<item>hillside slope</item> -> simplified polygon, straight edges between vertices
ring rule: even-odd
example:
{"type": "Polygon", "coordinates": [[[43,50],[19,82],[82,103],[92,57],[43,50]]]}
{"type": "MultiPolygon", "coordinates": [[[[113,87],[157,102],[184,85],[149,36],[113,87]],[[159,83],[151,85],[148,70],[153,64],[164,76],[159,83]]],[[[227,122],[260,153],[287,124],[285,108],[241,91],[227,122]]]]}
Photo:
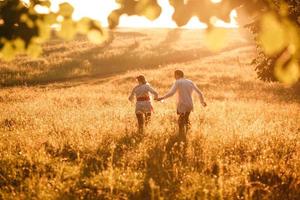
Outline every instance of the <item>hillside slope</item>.
{"type": "Polygon", "coordinates": [[[235,32],[232,33],[229,46],[220,52],[212,53],[204,47],[202,34],[198,31],[132,30],[125,30],[117,33],[118,37],[104,48],[89,44],[84,38],[68,43],[53,41],[46,45],[44,56],[36,60],[20,57],[12,63],[2,63],[1,73],[2,87],[0,95],[0,199],[128,199],[142,199],[163,197],[169,199],[296,199],[300,196],[300,151],[300,98],[294,91],[276,83],[270,84],[257,80],[253,67],[249,64],[255,53],[254,46],[235,32]],[[162,102],[154,102],[154,112],[151,122],[144,135],[137,135],[134,105],[126,100],[135,83],[135,76],[141,73],[145,75],[151,85],[162,95],[167,92],[173,82],[173,73],[174,69],[183,69],[188,78],[193,80],[203,92],[209,106],[203,109],[195,95],[195,111],[191,114],[192,128],[188,135],[188,143],[186,147],[176,141],[177,127],[174,97],[162,102]]]}

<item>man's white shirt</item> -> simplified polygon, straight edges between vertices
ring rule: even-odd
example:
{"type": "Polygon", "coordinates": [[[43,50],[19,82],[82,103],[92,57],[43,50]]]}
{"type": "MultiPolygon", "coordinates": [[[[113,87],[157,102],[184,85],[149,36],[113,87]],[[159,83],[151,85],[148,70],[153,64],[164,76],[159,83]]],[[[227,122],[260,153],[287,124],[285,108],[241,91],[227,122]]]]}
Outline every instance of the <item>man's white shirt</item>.
{"type": "Polygon", "coordinates": [[[197,93],[200,99],[201,103],[205,102],[204,101],[203,95],[199,88],[190,80],[182,78],[175,81],[175,82],[168,93],[164,96],[161,98],[165,98],[163,99],[173,96],[177,91],[177,112],[180,113],[190,112],[193,110],[193,106],[192,93],[194,91],[197,93]]]}

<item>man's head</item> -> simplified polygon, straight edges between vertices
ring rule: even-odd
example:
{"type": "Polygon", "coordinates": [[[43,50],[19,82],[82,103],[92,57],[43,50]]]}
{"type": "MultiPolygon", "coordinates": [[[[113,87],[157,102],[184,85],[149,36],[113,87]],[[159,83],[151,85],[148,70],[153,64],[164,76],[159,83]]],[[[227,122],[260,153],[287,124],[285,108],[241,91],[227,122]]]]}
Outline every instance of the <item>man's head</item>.
{"type": "Polygon", "coordinates": [[[177,80],[184,77],[184,75],[183,71],[179,70],[175,70],[174,75],[176,80],[177,80]]]}
{"type": "Polygon", "coordinates": [[[147,82],[144,75],[140,75],[136,77],[136,78],[140,85],[141,84],[146,84],[147,82]]]}

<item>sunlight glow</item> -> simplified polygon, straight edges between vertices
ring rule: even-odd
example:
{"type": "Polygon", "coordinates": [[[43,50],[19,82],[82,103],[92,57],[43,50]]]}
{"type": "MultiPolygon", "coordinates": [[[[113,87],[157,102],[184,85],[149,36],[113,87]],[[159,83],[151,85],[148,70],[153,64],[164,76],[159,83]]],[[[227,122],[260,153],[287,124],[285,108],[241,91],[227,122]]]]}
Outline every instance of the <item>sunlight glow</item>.
{"type": "MultiPolygon", "coordinates": [[[[83,1],[75,0],[70,0],[66,2],[68,2],[74,6],[74,10],[73,19],[77,20],[83,17],[89,17],[96,20],[99,20],[103,26],[108,26],[107,17],[112,10],[119,8],[119,5],[113,0],[87,0],[83,1]]],[[[119,27],[145,28],[173,28],[177,27],[175,22],[172,19],[172,15],[174,11],[173,7],[170,5],[168,0],[158,0],[158,2],[162,8],[163,11],[158,19],[151,21],[144,17],[134,16],[129,16],[125,15],[121,16],[120,21],[119,27]]],[[[215,26],[229,28],[234,28],[238,27],[237,23],[235,19],[237,15],[236,11],[232,10],[230,17],[231,21],[230,23],[226,23],[216,18],[212,18],[215,26]]],[[[197,29],[203,29],[207,27],[207,25],[199,21],[196,17],[192,17],[190,21],[182,28],[197,29]]],[[[52,3],[51,10],[58,10],[58,6],[60,2],[65,2],[65,0],[53,0],[52,3]]],[[[215,3],[221,2],[221,0],[211,0],[215,3]]]]}
{"type": "Polygon", "coordinates": [[[159,3],[163,10],[163,11],[157,20],[151,21],[145,18],[147,17],[131,16],[121,16],[120,23],[120,27],[140,27],[159,28],[175,28],[177,27],[175,22],[172,19],[172,15],[174,11],[174,9],[173,7],[169,5],[168,1],[164,0],[160,0],[159,3]]]}
{"type": "Polygon", "coordinates": [[[25,4],[29,5],[30,4],[30,0],[22,0],[25,4]]]}
{"type": "Polygon", "coordinates": [[[207,25],[204,23],[200,22],[198,18],[194,16],[194,18],[193,16],[190,20],[183,28],[192,29],[203,29],[207,28],[207,25]]]}
{"type": "Polygon", "coordinates": [[[231,28],[238,28],[238,24],[236,19],[237,17],[237,12],[236,10],[232,10],[230,14],[230,23],[227,23],[214,17],[211,18],[211,20],[214,20],[213,24],[218,27],[231,28]]]}
{"type": "Polygon", "coordinates": [[[36,12],[40,13],[45,14],[49,13],[49,9],[47,7],[39,5],[36,5],[34,8],[36,12]]]}
{"type": "Polygon", "coordinates": [[[222,2],[222,0],[211,0],[212,3],[218,3],[222,2]]]}

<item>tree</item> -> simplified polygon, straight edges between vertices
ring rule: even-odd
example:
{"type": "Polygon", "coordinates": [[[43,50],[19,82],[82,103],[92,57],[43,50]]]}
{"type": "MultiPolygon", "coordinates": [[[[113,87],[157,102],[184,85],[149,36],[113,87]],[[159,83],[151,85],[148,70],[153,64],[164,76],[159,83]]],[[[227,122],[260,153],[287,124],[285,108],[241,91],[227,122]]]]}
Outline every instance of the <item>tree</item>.
{"type": "MultiPolygon", "coordinates": [[[[174,7],[173,19],[179,27],[184,25],[194,16],[198,17],[200,21],[205,22],[208,26],[207,32],[208,38],[222,37],[222,30],[214,28],[210,21],[211,17],[215,16],[223,20],[228,22],[230,18],[230,12],[234,9],[243,9],[249,17],[249,28],[255,36],[259,53],[257,57],[254,61],[259,77],[265,80],[273,80],[277,79],[288,84],[292,84],[298,81],[300,76],[300,42],[299,13],[300,5],[298,0],[223,0],[218,3],[213,3],[209,0],[169,0],[170,4],[174,7]]],[[[77,22],[72,20],[73,7],[67,3],[61,4],[58,13],[50,12],[46,14],[41,14],[36,11],[36,6],[50,7],[50,0],[31,0],[28,5],[19,0],[5,0],[0,2],[0,47],[1,51],[0,55],[4,58],[11,58],[18,52],[26,52],[36,57],[41,51],[40,44],[49,38],[51,30],[51,26],[55,25],[61,27],[58,33],[62,38],[71,39],[77,33],[87,34],[88,38],[98,43],[102,42],[106,35],[104,30],[99,23],[87,18],[84,18],[77,22]]],[[[162,9],[156,0],[115,0],[120,4],[120,8],[112,11],[108,18],[110,28],[113,29],[118,25],[120,16],[124,14],[144,16],[151,20],[153,20],[160,16],[162,9]]],[[[223,45],[210,44],[216,48],[223,45]]]]}
{"type": "Polygon", "coordinates": [[[86,18],[82,18],[80,21],[76,22],[72,19],[73,7],[67,3],[60,4],[59,11],[55,12],[50,11],[51,2],[48,0],[32,0],[27,4],[20,0],[5,0],[0,2],[0,57],[9,60],[13,58],[18,53],[26,53],[34,57],[39,56],[42,50],[41,44],[50,38],[53,26],[59,26],[58,36],[59,36],[65,39],[71,39],[78,33],[87,34],[88,38],[97,43],[101,43],[105,38],[105,32],[99,23],[99,22],[86,18]],[[42,7],[48,10],[46,14],[37,13],[37,7],[42,7]]]}
{"type": "Polygon", "coordinates": [[[265,81],[275,81],[279,80],[283,82],[292,83],[299,81],[299,46],[300,42],[299,35],[300,13],[300,1],[294,0],[288,0],[284,2],[278,0],[273,2],[272,9],[277,15],[267,15],[265,14],[263,19],[257,19],[253,22],[245,26],[250,29],[250,30],[258,41],[263,42],[264,38],[259,34],[263,31],[266,35],[263,37],[271,37],[274,41],[269,42],[274,44],[269,46],[271,47],[277,45],[273,52],[267,48],[263,50],[262,46],[267,46],[268,44],[261,45],[260,43],[257,43],[257,47],[258,53],[257,57],[253,60],[253,64],[257,67],[255,68],[259,78],[265,81]],[[273,28],[269,30],[264,30],[263,26],[270,27],[270,24],[273,28]]]}

